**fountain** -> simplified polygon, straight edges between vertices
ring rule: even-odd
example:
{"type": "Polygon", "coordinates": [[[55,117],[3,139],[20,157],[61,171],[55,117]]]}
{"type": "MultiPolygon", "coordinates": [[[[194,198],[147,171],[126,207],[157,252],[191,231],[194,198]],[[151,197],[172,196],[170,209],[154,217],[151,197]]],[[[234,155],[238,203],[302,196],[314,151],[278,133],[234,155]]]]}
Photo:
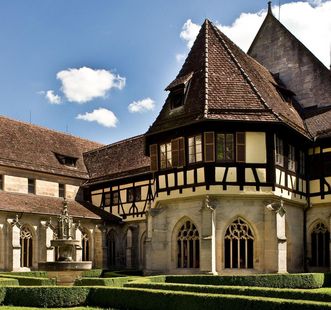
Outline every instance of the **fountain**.
{"type": "Polygon", "coordinates": [[[56,256],[56,260],[51,262],[39,262],[39,270],[52,271],[71,271],[88,270],[92,268],[92,261],[74,261],[73,258],[77,249],[81,249],[81,241],[72,238],[72,234],[73,220],[71,216],[69,216],[68,211],[67,201],[64,200],[62,213],[58,217],[57,235],[57,239],[51,241],[51,245],[55,250],[56,256]]]}

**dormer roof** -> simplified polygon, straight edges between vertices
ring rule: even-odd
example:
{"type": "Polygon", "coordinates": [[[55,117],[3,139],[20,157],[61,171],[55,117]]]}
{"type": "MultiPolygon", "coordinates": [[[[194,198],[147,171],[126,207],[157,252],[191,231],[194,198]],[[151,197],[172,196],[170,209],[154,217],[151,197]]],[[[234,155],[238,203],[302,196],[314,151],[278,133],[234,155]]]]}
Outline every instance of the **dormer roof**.
{"type": "Polygon", "coordinates": [[[147,133],[149,135],[160,131],[164,131],[204,120],[239,121],[250,122],[285,123],[306,136],[307,134],[304,124],[300,116],[291,103],[285,101],[277,89],[278,83],[270,72],[255,60],[246,54],[237,46],[214,25],[209,20],[205,20],[195,41],[177,77],[167,88],[170,93],[159,115],[147,133]],[[171,86],[185,83],[189,76],[189,85],[186,90],[184,105],[173,110],[171,103],[171,86]]]}

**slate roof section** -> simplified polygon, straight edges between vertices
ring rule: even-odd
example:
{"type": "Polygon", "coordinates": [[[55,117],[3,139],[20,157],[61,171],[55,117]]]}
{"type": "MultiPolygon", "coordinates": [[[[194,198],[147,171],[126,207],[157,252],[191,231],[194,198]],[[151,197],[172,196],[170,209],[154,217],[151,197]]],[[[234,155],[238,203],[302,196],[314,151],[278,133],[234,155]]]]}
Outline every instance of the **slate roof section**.
{"type": "Polygon", "coordinates": [[[14,120],[0,116],[0,165],[60,175],[86,179],[88,176],[86,168],[83,161],[83,152],[100,147],[101,144],[93,142],[70,135],[34,125],[14,120]],[[60,164],[54,153],[77,158],[76,167],[72,167],[60,164]]]}
{"type": "Polygon", "coordinates": [[[283,83],[296,94],[296,99],[303,107],[320,106],[331,106],[331,71],[301,42],[273,15],[269,4],[268,13],[252,43],[247,53],[275,74],[278,74],[283,83]]]}
{"type": "Polygon", "coordinates": [[[127,176],[131,176],[144,173],[149,172],[150,168],[150,158],[144,155],[144,135],[140,135],[111,144],[89,152],[84,153],[84,160],[90,176],[90,179],[87,184],[91,184],[100,181],[109,180],[127,176]]]}
{"type": "Polygon", "coordinates": [[[324,138],[331,137],[331,110],[326,111],[326,112],[318,114],[306,119],[305,122],[309,131],[313,137],[320,138],[324,138]]]}
{"type": "Polygon", "coordinates": [[[203,120],[210,120],[215,119],[227,121],[238,121],[274,123],[283,123],[293,128],[303,134],[308,135],[303,121],[294,107],[283,99],[277,90],[277,82],[270,72],[251,57],[246,54],[207,19],[202,26],[194,44],[186,60],[175,81],[185,77],[192,72],[193,73],[184,106],[172,110],[169,97],[168,97],[159,115],[148,131],[147,135],[203,120]]]}
{"type": "MultiPolygon", "coordinates": [[[[49,215],[49,216],[60,215],[63,208],[63,198],[50,197],[28,194],[24,194],[0,191],[0,210],[4,211],[22,213],[36,214],[49,215]]],[[[89,210],[85,207],[83,201],[82,203],[72,200],[68,200],[68,211],[70,215],[76,218],[82,218],[99,220],[101,217],[93,212],[89,210]]]]}

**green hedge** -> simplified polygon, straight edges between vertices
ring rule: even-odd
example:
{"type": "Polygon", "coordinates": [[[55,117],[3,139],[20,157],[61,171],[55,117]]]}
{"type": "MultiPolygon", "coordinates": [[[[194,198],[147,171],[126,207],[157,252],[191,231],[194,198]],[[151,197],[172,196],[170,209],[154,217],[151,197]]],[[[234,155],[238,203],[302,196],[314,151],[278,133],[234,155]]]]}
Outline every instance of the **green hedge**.
{"type": "Polygon", "coordinates": [[[57,284],[55,283],[57,282],[53,279],[46,278],[30,277],[26,277],[17,275],[1,274],[0,273],[0,278],[16,279],[18,282],[20,286],[49,286],[57,284]]]}
{"type": "Polygon", "coordinates": [[[213,285],[238,286],[272,287],[279,288],[319,288],[323,286],[324,282],[324,274],[320,273],[306,273],[304,274],[271,274],[249,275],[240,276],[236,275],[232,276],[223,276],[201,275],[180,275],[166,276],[166,283],[185,283],[190,284],[213,285]]]}
{"type": "Polygon", "coordinates": [[[6,294],[4,304],[8,305],[19,306],[42,307],[68,307],[81,305],[85,305],[86,303],[89,292],[89,288],[77,287],[6,287],[6,294]]]}
{"type": "Polygon", "coordinates": [[[17,279],[9,278],[0,278],[0,287],[7,286],[18,286],[19,284],[18,280],[17,279]]]}
{"type": "Polygon", "coordinates": [[[81,275],[81,277],[96,278],[101,277],[103,273],[103,270],[101,269],[90,269],[92,270],[83,271],[81,275]]]}
{"type": "Polygon", "coordinates": [[[144,273],[140,270],[120,270],[116,271],[105,271],[102,276],[105,278],[121,277],[132,276],[142,276],[143,274],[144,273]]]}
{"type": "Polygon", "coordinates": [[[4,296],[4,305],[39,307],[69,307],[82,305],[86,305],[107,308],[130,309],[140,309],[144,310],[153,309],[164,310],[188,309],[193,310],[206,308],[207,309],[237,310],[250,309],[258,310],[263,309],[271,310],[280,309],[294,310],[323,309],[331,309],[331,303],[323,302],[278,299],[274,298],[258,297],[235,295],[207,294],[184,292],[177,292],[162,290],[156,290],[109,287],[107,288],[99,287],[4,287],[0,289],[0,303],[4,296]]]}
{"type": "Polygon", "coordinates": [[[316,301],[331,302],[331,289],[316,289],[312,290],[294,289],[267,288],[259,287],[249,287],[227,286],[218,286],[204,285],[204,286],[193,284],[183,284],[161,283],[146,283],[132,282],[124,285],[126,287],[130,287],[161,290],[194,292],[212,294],[222,294],[252,296],[256,296],[276,298],[286,299],[307,300],[316,301]]]}
{"type": "Polygon", "coordinates": [[[123,285],[127,283],[136,279],[136,277],[117,277],[113,278],[86,278],[76,279],[74,286],[106,286],[123,287],[123,285]]]}
{"type": "Polygon", "coordinates": [[[2,275],[12,275],[17,276],[32,277],[36,277],[47,278],[48,276],[48,275],[47,271],[32,271],[30,272],[1,272],[2,275]]]}
{"type": "Polygon", "coordinates": [[[290,301],[282,299],[259,297],[228,295],[204,294],[197,293],[179,292],[163,291],[140,289],[118,288],[91,288],[88,303],[90,305],[106,308],[112,307],[121,309],[164,310],[188,309],[192,310],[211,309],[234,310],[252,309],[256,310],[265,309],[270,310],[281,309],[292,310],[331,309],[331,304],[325,302],[303,301],[294,300],[290,301]]]}

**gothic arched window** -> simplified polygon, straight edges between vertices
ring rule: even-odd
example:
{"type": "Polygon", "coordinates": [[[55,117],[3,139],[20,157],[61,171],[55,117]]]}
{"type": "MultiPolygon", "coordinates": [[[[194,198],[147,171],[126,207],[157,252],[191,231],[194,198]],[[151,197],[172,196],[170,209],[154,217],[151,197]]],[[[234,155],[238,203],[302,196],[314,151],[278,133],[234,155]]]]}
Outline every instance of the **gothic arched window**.
{"type": "Polygon", "coordinates": [[[177,268],[199,268],[200,264],[200,248],[199,233],[195,225],[190,221],[186,221],[181,227],[178,232],[177,237],[177,268]]]}
{"type": "Polygon", "coordinates": [[[244,269],[253,268],[254,244],[254,237],[252,231],[250,227],[245,221],[240,218],[238,218],[230,224],[227,229],[225,235],[224,239],[225,247],[225,268],[233,268],[244,269]]]}
{"type": "Polygon", "coordinates": [[[23,226],[21,229],[20,234],[20,243],[21,247],[20,256],[20,263],[21,267],[30,267],[32,266],[33,252],[33,237],[31,232],[28,228],[28,227],[23,226]]]}
{"type": "Polygon", "coordinates": [[[330,233],[327,228],[323,223],[320,223],[316,224],[311,234],[312,266],[321,267],[328,267],[330,262],[329,255],[329,251],[330,233]]]}
{"type": "Polygon", "coordinates": [[[116,264],[116,236],[114,231],[112,230],[108,233],[107,237],[107,241],[108,259],[108,265],[111,266],[115,266],[116,264]]]}
{"type": "Polygon", "coordinates": [[[88,232],[85,230],[83,230],[82,233],[81,241],[82,245],[82,261],[89,261],[89,255],[90,247],[89,236],[88,232]]]}

